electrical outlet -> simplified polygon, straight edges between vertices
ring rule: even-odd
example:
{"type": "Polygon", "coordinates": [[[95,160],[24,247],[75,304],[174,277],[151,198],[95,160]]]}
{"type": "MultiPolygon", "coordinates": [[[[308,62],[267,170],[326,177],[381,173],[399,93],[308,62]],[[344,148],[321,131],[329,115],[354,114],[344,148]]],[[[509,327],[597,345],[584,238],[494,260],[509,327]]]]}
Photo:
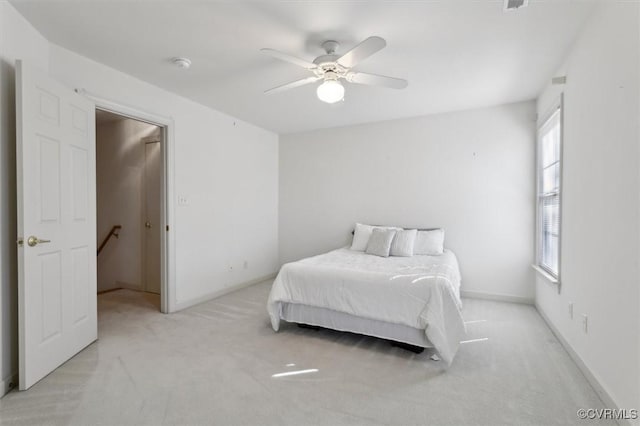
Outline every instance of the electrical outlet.
{"type": "Polygon", "coordinates": [[[573,302],[569,302],[568,305],[568,314],[570,319],[573,319],[573,302]]]}
{"type": "Polygon", "coordinates": [[[582,317],[582,325],[584,333],[588,333],[588,316],[585,314],[583,314],[582,317]]]}
{"type": "Polygon", "coordinates": [[[181,206],[185,206],[189,205],[189,200],[187,196],[178,196],[178,205],[181,206]]]}

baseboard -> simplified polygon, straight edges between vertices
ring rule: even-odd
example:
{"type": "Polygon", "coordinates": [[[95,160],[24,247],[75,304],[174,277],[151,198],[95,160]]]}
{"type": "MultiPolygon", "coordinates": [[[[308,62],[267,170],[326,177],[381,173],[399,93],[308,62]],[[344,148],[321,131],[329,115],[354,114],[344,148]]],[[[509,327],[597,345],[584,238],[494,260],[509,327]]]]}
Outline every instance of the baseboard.
{"type": "Polygon", "coordinates": [[[102,290],[97,292],[97,295],[100,295],[116,291],[124,289],[121,287],[114,287],[116,288],[111,288],[106,290],[102,290]]]}
{"type": "Polygon", "coordinates": [[[498,301],[505,302],[532,305],[536,304],[533,298],[518,296],[499,294],[490,293],[471,291],[461,290],[460,292],[462,297],[477,299],[481,299],[498,301]]]}
{"type": "Polygon", "coordinates": [[[138,285],[120,281],[116,281],[116,285],[117,285],[119,289],[125,289],[137,291],[144,291],[144,287],[142,285],[138,285]]]}
{"type": "Polygon", "coordinates": [[[214,291],[194,299],[187,301],[176,303],[175,309],[171,312],[176,312],[208,301],[222,296],[227,294],[268,280],[273,279],[277,276],[277,272],[275,272],[270,274],[230,286],[223,289],[214,291]]]}
{"type": "MultiPolygon", "coordinates": [[[[582,359],[551,321],[538,304],[535,304],[536,309],[554,335],[575,363],[603,403],[606,408],[615,409],[619,409],[619,408],[613,399],[591,371],[587,366],[582,359]]],[[[632,426],[631,420],[618,420],[616,419],[619,425],[632,426]]],[[[583,407],[587,409],[591,407],[583,407]]]]}
{"type": "Polygon", "coordinates": [[[18,381],[18,373],[16,372],[0,380],[0,398],[7,394],[8,392],[17,387],[18,381]]]}

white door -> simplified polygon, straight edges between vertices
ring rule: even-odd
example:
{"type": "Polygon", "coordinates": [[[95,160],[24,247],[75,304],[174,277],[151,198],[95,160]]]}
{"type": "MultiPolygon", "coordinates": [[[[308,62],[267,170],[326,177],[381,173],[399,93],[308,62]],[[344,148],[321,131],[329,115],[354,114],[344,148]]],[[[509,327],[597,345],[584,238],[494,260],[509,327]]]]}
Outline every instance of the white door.
{"type": "Polygon", "coordinates": [[[21,61],[17,61],[16,72],[18,242],[19,290],[19,389],[26,390],[92,342],[97,339],[96,268],[95,112],[93,103],[21,61]]]}
{"type": "Polygon", "coordinates": [[[145,239],[144,243],[145,253],[144,265],[145,279],[145,291],[160,294],[161,270],[161,217],[160,213],[161,209],[161,190],[162,186],[161,165],[161,143],[158,141],[145,143],[145,159],[144,174],[145,204],[144,208],[145,224],[145,239]]]}

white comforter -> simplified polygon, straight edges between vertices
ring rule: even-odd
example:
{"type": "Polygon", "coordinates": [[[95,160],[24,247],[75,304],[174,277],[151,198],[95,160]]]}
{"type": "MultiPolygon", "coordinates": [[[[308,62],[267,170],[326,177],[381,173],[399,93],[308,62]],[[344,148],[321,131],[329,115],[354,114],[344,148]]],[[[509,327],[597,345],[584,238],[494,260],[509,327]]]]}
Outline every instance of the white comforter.
{"type": "Polygon", "coordinates": [[[282,302],[302,304],[334,310],[365,318],[400,324],[425,330],[426,335],[444,361],[451,364],[460,342],[465,337],[465,328],[461,312],[461,302],[459,294],[460,276],[457,260],[454,254],[447,250],[440,256],[417,255],[412,257],[394,257],[384,258],[342,248],[321,255],[286,264],[282,267],[272,287],[267,306],[273,329],[278,332],[281,316],[281,306],[282,302]]]}

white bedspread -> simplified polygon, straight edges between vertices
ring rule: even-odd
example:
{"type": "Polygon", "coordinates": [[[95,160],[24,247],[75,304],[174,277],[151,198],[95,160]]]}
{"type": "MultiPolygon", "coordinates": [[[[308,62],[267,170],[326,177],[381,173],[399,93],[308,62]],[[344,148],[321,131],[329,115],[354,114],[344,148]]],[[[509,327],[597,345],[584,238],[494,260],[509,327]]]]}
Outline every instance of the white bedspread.
{"type": "Polygon", "coordinates": [[[460,276],[457,260],[454,254],[447,250],[440,256],[417,255],[412,257],[394,257],[384,258],[342,248],[321,255],[286,264],[281,269],[272,287],[267,306],[273,329],[278,331],[281,317],[281,303],[295,303],[330,309],[366,318],[401,324],[425,330],[426,335],[444,361],[451,364],[460,342],[465,337],[465,328],[461,312],[461,302],[459,294],[460,276]]]}

